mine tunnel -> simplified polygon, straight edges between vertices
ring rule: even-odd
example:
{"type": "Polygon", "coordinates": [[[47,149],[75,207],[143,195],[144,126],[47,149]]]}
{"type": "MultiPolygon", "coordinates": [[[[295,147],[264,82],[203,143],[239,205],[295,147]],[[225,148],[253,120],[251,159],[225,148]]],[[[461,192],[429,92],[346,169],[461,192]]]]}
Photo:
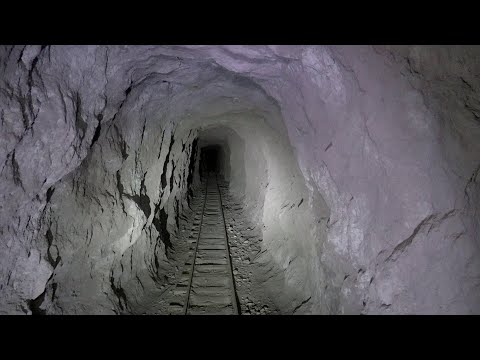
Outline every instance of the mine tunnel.
{"type": "Polygon", "coordinates": [[[205,46],[0,46],[0,314],[236,315],[359,314],[480,314],[480,217],[480,121],[479,46],[321,46],[305,45],[205,46]]]}
{"type": "Polygon", "coordinates": [[[200,177],[203,178],[204,174],[207,173],[224,174],[224,170],[223,166],[224,156],[223,150],[220,145],[209,145],[201,148],[200,162],[200,177]]]}
{"type": "Polygon", "coordinates": [[[207,172],[212,172],[216,173],[220,170],[220,165],[219,160],[221,148],[217,145],[212,145],[201,148],[201,167],[207,172]]]}

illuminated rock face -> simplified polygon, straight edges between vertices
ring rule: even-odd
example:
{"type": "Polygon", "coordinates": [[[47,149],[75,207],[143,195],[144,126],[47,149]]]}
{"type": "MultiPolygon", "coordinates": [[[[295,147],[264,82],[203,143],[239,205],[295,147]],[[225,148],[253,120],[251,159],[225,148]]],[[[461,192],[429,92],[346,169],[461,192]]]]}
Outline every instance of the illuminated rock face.
{"type": "Polygon", "coordinates": [[[278,306],[286,313],[354,314],[419,313],[480,313],[480,189],[480,87],[479,47],[257,46],[5,46],[0,49],[0,313],[28,313],[161,313],[155,301],[166,288],[180,250],[179,217],[187,213],[190,195],[199,185],[199,148],[219,144],[224,151],[221,168],[232,192],[242,199],[252,219],[263,232],[262,246],[283,274],[283,284],[266,285],[278,298],[278,306]]]}

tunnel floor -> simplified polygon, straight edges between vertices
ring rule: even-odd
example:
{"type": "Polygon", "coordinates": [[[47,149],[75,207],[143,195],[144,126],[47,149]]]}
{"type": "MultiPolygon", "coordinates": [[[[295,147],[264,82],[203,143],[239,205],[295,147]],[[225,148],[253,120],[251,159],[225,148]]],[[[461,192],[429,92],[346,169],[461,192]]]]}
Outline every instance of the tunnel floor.
{"type": "Polygon", "coordinates": [[[273,301],[265,284],[268,280],[270,285],[282,280],[280,271],[272,263],[261,256],[264,252],[261,248],[261,230],[254,227],[240,200],[230,193],[228,183],[219,178],[213,172],[204,177],[202,185],[197,189],[191,202],[192,211],[178,243],[183,243],[181,260],[174,276],[175,280],[161,300],[164,314],[177,315],[185,315],[204,314],[208,315],[223,314],[253,315],[276,314],[280,312],[273,301]]]}
{"type": "Polygon", "coordinates": [[[206,179],[206,185],[204,191],[198,191],[198,196],[204,197],[202,210],[196,213],[191,234],[188,239],[189,251],[185,265],[173,293],[174,297],[170,304],[171,314],[239,314],[239,308],[233,278],[233,274],[220,193],[215,174],[210,173],[206,179]]]}

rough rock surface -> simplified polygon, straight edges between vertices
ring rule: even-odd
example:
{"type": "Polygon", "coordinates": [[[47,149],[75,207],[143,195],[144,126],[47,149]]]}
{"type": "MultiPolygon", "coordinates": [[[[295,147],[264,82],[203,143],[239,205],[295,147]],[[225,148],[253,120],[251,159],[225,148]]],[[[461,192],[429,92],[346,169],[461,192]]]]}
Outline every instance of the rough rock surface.
{"type": "Polygon", "coordinates": [[[261,228],[255,226],[250,217],[250,212],[244,210],[244,201],[238,198],[229,189],[227,182],[220,185],[224,207],[225,220],[227,225],[227,230],[232,258],[233,273],[236,284],[236,288],[242,315],[267,315],[292,313],[292,298],[278,292],[283,286],[284,280],[283,272],[269,255],[266,249],[262,249],[262,235],[261,228]]]}
{"type": "Polygon", "coordinates": [[[480,46],[2,46],[0,56],[0,313],[155,313],[152,299],[158,298],[167,287],[181,248],[177,241],[181,215],[188,216],[188,202],[198,182],[198,144],[223,143],[230,158],[224,175],[258,228],[262,228],[262,247],[284,274],[276,291],[306,301],[301,312],[325,314],[480,313],[480,120],[480,46]]]}

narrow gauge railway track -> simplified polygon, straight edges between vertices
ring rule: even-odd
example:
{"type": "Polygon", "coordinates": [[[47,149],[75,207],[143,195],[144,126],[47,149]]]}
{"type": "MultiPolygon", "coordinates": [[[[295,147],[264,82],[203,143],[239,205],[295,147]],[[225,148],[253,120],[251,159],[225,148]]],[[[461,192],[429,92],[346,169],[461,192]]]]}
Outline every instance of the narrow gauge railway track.
{"type": "Polygon", "coordinates": [[[195,216],[193,234],[198,233],[189,239],[189,252],[184,269],[173,291],[173,299],[170,304],[171,314],[179,314],[190,315],[197,314],[240,315],[240,308],[236,293],[229,247],[221,195],[216,175],[208,174],[203,194],[204,200],[201,212],[195,216]]]}

